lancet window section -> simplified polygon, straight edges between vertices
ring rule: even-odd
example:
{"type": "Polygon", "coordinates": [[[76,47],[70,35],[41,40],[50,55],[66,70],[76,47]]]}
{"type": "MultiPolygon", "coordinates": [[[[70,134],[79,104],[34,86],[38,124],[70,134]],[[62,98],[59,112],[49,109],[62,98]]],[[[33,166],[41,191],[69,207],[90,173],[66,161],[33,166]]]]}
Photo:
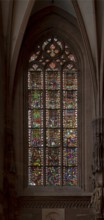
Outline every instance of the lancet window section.
{"type": "Polygon", "coordinates": [[[28,76],[28,184],[35,186],[76,186],[78,183],[78,152],[77,135],[78,117],[77,113],[78,97],[78,74],[77,61],[75,56],[72,52],[68,44],[61,40],[56,36],[54,37],[49,37],[43,42],[34,47],[33,52],[30,57],[29,61],[28,76]]]}

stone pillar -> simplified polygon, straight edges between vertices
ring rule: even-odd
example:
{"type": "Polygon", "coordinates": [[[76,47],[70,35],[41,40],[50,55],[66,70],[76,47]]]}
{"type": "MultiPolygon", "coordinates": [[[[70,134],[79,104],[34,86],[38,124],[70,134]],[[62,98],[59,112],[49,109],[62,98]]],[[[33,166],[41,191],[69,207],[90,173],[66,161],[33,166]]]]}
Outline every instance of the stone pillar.
{"type": "Polygon", "coordinates": [[[94,122],[93,120],[93,137],[94,141],[93,148],[93,167],[92,165],[93,177],[94,189],[91,202],[95,210],[95,212],[96,220],[103,220],[104,218],[104,119],[100,119],[102,118],[98,119],[97,118],[94,122]]]}
{"type": "Polygon", "coordinates": [[[3,192],[0,191],[0,220],[3,220],[3,192]]]}
{"type": "Polygon", "coordinates": [[[15,190],[16,184],[16,174],[15,161],[15,157],[13,145],[13,135],[12,130],[8,129],[7,128],[5,137],[6,139],[6,143],[4,155],[4,183],[3,181],[4,189],[4,193],[3,191],[4,197],[3,201],[4,200],[3,204],[4,208],[4,219],[2,220],[12,220],[17,219],[17,210],[18,210],[17,206],[17,202],[16,189],[15,190]]]}

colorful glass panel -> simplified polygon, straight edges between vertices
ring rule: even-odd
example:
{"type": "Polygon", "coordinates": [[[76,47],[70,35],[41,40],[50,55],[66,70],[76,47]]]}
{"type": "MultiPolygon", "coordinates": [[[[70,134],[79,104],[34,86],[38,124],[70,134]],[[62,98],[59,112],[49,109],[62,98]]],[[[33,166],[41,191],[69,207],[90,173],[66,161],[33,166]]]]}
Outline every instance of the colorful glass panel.
{"type": "Polygon", "coordinates": [[[28,113],[28,124],[29,128],[38,128],[43,127],[43,119],[42,121],[43,117],[43,111],[41,110],[36,109],[32,110],[29,110],[28,113]]]}
{"type": "Polygon", "coordinates": [[[60,111],[58,110],[46,110],[46,126],[50,128],[56,128],[60,127],[60,111]]]}
{"type": "Polygon", "coordinates": [[[63,132],[63,146],[66,147],[76,147],[77,145],[77,130],[75,129],[64,129],[63,132]]]}
{"type": "Polygon", "coordinates": [[[77,148],[64,148],[63,151],[63,165],[66,166],[77,166],[77,148]]]}
{"type": "Polygon", "coordinates": [[[39,91],[36,90],[34,91],[29,91],[29,96],[28,94],[29,98],[28,96],[29,106],[29,108],[32,108],[30,109],[35,108],[43,108],[43,92],[38,90],[39,91]]]}
{"type": "Polygon", "coordinates": [[[75,62],[75,56],[72,54],[71,53],[68,57],[70,60],[75,62]]]}
{"type": "Polygon", "coordinates": [[[43,147],[43,129],[29,129],[28,132],[28,139],[29,147],[33,148],[36,147],[43,147]]]}
{"type": "Polygon", "coordinates": [[[63,91],[63,108],[66,109],[77,109],[77,91],[72,91],[74,90],[70,91],[69,90],[67,91],[63,91]]]}
{"type": "Polygon", "coordinates": [[[63,170],[63,185],[68,186],[76,186],[77,184],[77,167],[64,167],[63,170]]]}
{"type": "Polygon", "coordinates": [[[29,148],[29,165],[32,166],[39,166],[43,165],[43,149],[41,148],[29,148]]]}
{"type": "Polygon", "coordinates": [[[67,109],[69,110],[63,110],[63,127],[66,128],[76,128],[77,126],[77,110],[73,110],[67,109]]]}
{"type": "Polygon", "coordinates": [[[60,173],[61,173],[60,167],[46,167],[46,185],[51,186],[59,186],[60,184],[60,178],[61,180],[60,176],[61,177],[60,173]]]}
{"type": "Polygon", "coordinates": [[[51,147],[60,147],[60,129],[46,129],[46,146],[51,147]]]}
{"type": "Polygon", "coordinates": [[[50,44],[51,45],[47,48],[46,52],[50,55],[50,57],[54,58],[52,57],[58,56],[56,55],[60,52],[60,48],[59,45],[55,44],[57,43],[52,44],[54,43],[50,44]]]}
{"type": "Polygon", "coordinates": [[[42,72],[38,71],[33,71],[35,72],[28,72],[28,89],[32,89],[30,90],[35,89],[43,89],[43,76],[42,72]]]}
{"type": "Polygon", "coordinates": [[[60,89],[60,73],[56,72],[47,72],[46,75],[46,89],[51,90],[55,90],[60,89]]]}
{"type": "Polygon", "coordinates": [[[60,154],[60,148],[46,148],[46,165],[51,166],[59,166],[60,164],[60,159],[61,161],[60,154]]]}
{"type": "Polygon", "coordinates": [[[66,71],[63,75],[63,89],[66,90],[77,90],[77,73],[70,73],[69,69],[68,71],[67,69],[66,71]]]}
{"type": "Polygon", "coordinates": [[[55,91],[53,90],[47,90],[46,93],[46,108],[53,109],[59,109],[60,107],[60,92],[56,90],[55,91]]]}
{"type": "Polygon", "coordinates": [[[39,167],[29,166],[29,174],[28,172],[29,178],[29,185],[39,186],[43,185],[43,167],[39,167]]]}
{"type": "Polygon", "coordinates": [[[78,72],[76,66],[76,58],[71,51],[70,47],[64,42],[56,37],[50,37],[46,39],[46,41],[42,42],[36,46],[29,60],[28,79],[28,175],[28,179],[29,185],[40,186],[46,185],[47,186],[59,186],[63,183],[64,186],[73,186],[77,185],[78,181],[77,176],[78,165],[77,163],[78,159],[77,132],[77,99],[78,91],[77,93],[78,85],[78,72]]]}

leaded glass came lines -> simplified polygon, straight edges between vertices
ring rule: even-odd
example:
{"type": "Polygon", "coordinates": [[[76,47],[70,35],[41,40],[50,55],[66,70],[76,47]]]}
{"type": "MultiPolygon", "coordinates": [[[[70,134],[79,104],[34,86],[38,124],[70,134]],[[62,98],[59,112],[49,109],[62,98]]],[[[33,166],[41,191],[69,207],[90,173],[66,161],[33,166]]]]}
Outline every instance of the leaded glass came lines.
{"type": "Polygon", "coordinates": [[[33,53],[30,57],[29,61],[28,76],[28,184],[35,186],[76,186],[78,183],[78,145],[77,141],[78,113],[78,101],[78,73],[76,57],[72,52],[68,44],[59,39],[56,36],[47,38],[44,42],[42,42],[35,46],[33,53]]]}

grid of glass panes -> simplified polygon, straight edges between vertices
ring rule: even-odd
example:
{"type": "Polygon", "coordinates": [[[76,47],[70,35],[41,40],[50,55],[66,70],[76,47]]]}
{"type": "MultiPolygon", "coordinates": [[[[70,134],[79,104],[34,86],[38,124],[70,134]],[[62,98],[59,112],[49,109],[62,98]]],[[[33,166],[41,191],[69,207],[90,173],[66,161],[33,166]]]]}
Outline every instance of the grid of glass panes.
{"type": "Polygon", "coordinates": [[[77,157],[78,154],[77,149],[77,83],[77,74],[76,61],[75,56],[71,53],[70,49],[67,44],[64,43],[56,37],[52,38],[49,38],[40,45],[37,46],[34,53],[31,56],[29,61],[28,78],[28,181],[29,185],[44,186],[42,185],[51,186],[73,186],[77,185],[77,170],[78,172],[77,157]]]}

